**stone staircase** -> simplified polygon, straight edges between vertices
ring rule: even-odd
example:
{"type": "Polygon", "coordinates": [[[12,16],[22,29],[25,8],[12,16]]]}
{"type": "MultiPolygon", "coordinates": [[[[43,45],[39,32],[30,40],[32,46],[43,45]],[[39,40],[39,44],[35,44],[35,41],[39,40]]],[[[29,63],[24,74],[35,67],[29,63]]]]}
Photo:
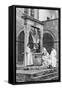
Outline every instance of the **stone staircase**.
{"type": "Polygon", "coordinates": [[[57,80],[58,78],[58,71],[55,69],[50,69],[48,70],[47,68],[47,70],[33,75],[31,77],[31,81],[40,81],[53,80],[57,80]]]}
{"type": "Polygon", "coordinates": [[[17,77],[16,81],[21,82],[34,81],[45,81],[49,80],[47,81],[52,80],[58,80],[58,69],[56,68],[50,68],[52,69],[45,68],[41,67],[43,68],[39,67],[38,69],[38,67],[34,67],[34,69],[32,66],[32,68],[28,67],[30,68],[24,70],[23,73],[21,70],[21,72],[16,74],[17,76],[17,77]],[[36,68],[36,71],[35,69],[36,68]]]}

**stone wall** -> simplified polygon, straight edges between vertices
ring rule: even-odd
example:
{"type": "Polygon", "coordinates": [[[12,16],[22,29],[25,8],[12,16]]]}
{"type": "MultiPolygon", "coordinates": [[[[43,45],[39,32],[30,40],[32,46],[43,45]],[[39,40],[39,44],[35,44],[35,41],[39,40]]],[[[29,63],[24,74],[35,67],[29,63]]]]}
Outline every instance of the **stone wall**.
{"type": "Polygon", "coordinates": [[[24,11],[24,8],[16,8],[16,63],[18,63],[18,64],[22,64],[24,60],[22,60],[23,59],[23,55],[21,55],[21,52],[24,51],[24,45],[22,45],[24,42],[23,42],[24,41],[23,38],[21,38],[21,32],[24,31],[24,20],[21,17],[22,17],[24,11]],[[21,45],[23,46],[23,48],[21,47],[21,45]],[[22,42],[22,43],[21,43],[22,42]],[[21,49],[22,48],[22,49],[21,49]]]}
{"type": "MultiPolygon", "coordinates": [[[[21,51],[23,51],[23,50],[21,50],[22,48],[21,48],[21,39],[19,37],[22,37],[20,35],[23,30],[25,34],[25,39],[23,40],[22,41],[24,41],[24,44],[23,47],[24,47],[24,53],[26,51],[26,45],[28,40],[27,39],[29,38],[27,38],[28,37],[28,34],[30,30],[30,25],[34,25],[34,21],[31,21],[29,20],[27,21],[27,25],[26,26],[24,25],[25,22],[24,22],[24,19],[22,17],[24,13],[24,8],[16,8],[16,61],[18,64],[22,64],[22,62],[21,62],[22,60],[21,59],[22,59],[23,56],[21,57],[21,51]],[[27,34],[26,33],[27,33],[27,34]],[[20,39],[20,40],[19,39],[20,39]],[[25,41],[26,41],[26,42],[25,41]],[[21,61],[20,61],[21,60],[21,61]]],[[[38,19],[39,18],[39,15],[38,14],[40,14],[38,13],[38,9],[34,9],[34,13],[35,14],[34,17],[35,19],[38,19]]],[[[28,10],[28,14],[30,16],[30,9],[28,10]]],[[[24,61],[23,64],[25,64],[25,62],[26,60],[23,60],[24,61]]],[[[42,30],[42,27],[41,27],[41,30],[42,30]]],[[[40,27],[39,25],[38,25],[40,27]]]]}
{"type": "Polygon", "coordinates": [[[54,48],[56,49],[57,53],[57,59],[58,57],[58,50],[59,40],[58,36],[59,28],[58,23],[59,25],[58,19],[55,19],[51,20],[42,22],[44,23],[44,27],[42,28],[44,28],[43,33],[47,33],[51,34],[54,40],[54,48]]]}

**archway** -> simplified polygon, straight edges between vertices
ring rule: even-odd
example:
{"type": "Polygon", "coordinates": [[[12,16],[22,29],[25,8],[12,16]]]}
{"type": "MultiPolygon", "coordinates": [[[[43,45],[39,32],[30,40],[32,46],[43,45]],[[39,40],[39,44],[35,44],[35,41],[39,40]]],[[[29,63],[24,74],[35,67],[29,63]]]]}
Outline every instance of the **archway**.
{"type": "Polygon", "coordinates": [[[45,47],[50,55],[51,51],[51,50],[54,46],[54,40],[51,34],[49,33],[44,33],[43,36],[43,47],[45,47]]]}
{"type": "Polygon", "coordinates": [[[19,64],[23,64],[24,58],[24,37],[25,35],[23,30],[22,33],[21,31],[18,37],[18,60],[19,64]]]}

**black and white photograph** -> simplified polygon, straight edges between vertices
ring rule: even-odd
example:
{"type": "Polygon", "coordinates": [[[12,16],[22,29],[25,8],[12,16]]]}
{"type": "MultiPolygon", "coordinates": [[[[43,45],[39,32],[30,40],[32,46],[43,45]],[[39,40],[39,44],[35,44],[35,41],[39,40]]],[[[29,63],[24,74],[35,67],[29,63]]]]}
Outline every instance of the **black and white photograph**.
{"type": "Polygon", "coordinates": [[[24,8],[22,7],[16,7],[16,82],[38,82],[55,81],[59,80],[59,60],[60,62],[59,55],[59,40],[60,42],[59,35],[59,11],[58,9],[48,8],[50,9],[46,8],[42,8],[28,7],[29,8],[25,7],[24,8]]]}
{"type": "Polygon", "coordinates": [[[1,0],[0,3],[0,90],[12,90],[10,89],[17,90],[56,90],[62,90],[62,64],[62,47],[61,49],[62,43],[62,29],[61,31],[62,25],[62,0],[1,0]]]}

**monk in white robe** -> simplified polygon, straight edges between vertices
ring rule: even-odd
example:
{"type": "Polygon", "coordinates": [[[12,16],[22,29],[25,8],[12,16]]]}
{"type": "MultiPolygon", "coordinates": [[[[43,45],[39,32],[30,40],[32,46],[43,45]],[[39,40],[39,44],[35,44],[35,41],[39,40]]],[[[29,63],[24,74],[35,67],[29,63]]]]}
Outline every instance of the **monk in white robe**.
{"type": "Polygon", "coordinates": [[[57,58],[56,57],[56,50],[54,49],[53,48],[50,55],[51,61],[51,63],[52,67],[56,67],[57,58]]]}
{"type": "Polygon", "coordinates": [[[33,65],[33,63],[32,54],[30,49],[27,45],[27,47],[26,51],[27,49],[26,54],[27,52],[26,59],[26,63],[27,61],[26,65],[33,65]]]}
{"type": "Polygon", "coordinates": [[[50,59],[49,54],[46,49],[47,48],[43,48],[42,53],[44,53],[44,55],[42,57],[43,61],[44,59],[43,66],[47,66],[51,64],[51,60],[50,59]]]}

